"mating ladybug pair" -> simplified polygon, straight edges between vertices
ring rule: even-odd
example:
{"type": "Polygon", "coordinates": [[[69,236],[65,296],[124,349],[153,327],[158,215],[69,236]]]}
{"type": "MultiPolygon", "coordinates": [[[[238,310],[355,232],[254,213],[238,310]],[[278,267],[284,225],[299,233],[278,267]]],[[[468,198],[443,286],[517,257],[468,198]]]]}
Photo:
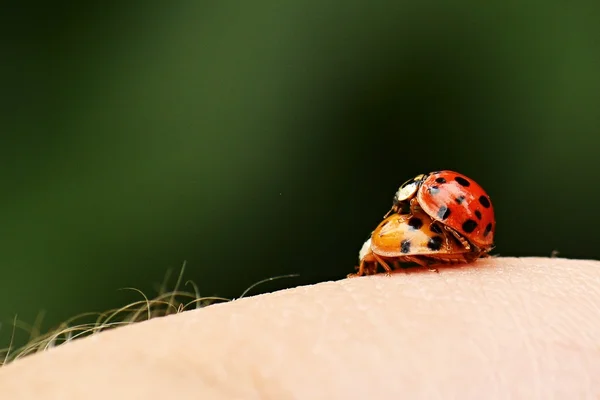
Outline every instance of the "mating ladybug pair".
{"type": "Polygon", "coordinates": [[[434,264],[471,262],[481,257],[487,256],[494,246],[495,219],[493,207],[490,198],[479,184],[464,175],[451,171],[439,171],[431,173],[419,175],[401,185],[393,198],[393,206],[362,247],[359,253],[359,261],[358,272],[348,277],[375,274],[379,264],[388,272],[401,263],[414,263],[428,267],[434,264]]]}

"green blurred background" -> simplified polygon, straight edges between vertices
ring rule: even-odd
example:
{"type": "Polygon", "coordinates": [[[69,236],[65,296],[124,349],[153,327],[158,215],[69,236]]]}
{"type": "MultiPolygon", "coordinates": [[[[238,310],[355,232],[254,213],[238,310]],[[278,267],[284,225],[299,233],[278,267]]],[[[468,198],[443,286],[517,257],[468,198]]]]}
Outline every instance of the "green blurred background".
{"type": "Polygon", "coordinates": [[[509,256],[548,256],[556,249],[563,257],[600,258],[596,234],[600,137],[600,2],[523,1],[519,2],[295,1],[263,0],[250,2],[162,1],[85,3],[13,4],[2,10],[1,98],[0,297],[0,347],[8,341],[13,316],[32,323],[39,311],[46,310],[45,328],[84,311],[103,311],[140,297],[117,289],[133,286],[151,295],[170,267],[176,273],[187,259],[186,278],[197,282],[203,295],[238,296],[248,286],[264,278],[297,272],[302,276],[260,286],[255,292],[340,278],[353,271],[361,244],[389,207],[396,187],[415,174],[441,169],[458,170],[479,182],[493,198],[497,215],[497,254],[509,256]]]}

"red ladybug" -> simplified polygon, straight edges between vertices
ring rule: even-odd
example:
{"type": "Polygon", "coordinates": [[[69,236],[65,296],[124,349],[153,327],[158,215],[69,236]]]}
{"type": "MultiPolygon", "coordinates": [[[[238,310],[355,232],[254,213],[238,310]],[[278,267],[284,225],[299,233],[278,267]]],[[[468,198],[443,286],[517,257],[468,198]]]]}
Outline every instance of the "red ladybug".
{"type": "Polygon", "coordinates": [[[495,219],[493,206],[490,198],[481,186],[471,179],[462,174],[446,170],[419,175],[407,181],[399,188],[394,197],[392,210],[389,212],[405,213],[409,212],[413,214],[421,209],[433,219],[459,239],[466,249],[484,253],[489,251],[494,247],[495,219]]]}

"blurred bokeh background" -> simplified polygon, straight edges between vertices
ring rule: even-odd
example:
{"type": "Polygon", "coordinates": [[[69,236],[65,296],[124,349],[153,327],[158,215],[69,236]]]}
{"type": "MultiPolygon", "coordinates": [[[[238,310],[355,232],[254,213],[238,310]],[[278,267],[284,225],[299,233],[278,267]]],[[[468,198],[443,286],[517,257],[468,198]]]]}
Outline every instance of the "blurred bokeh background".
{"type": "Polygon", "coordinates": [[[238,296],[248,286],[264,278],[299,272],[300,278],[275,281],[257,288],[253,293],[343,277],[355,267],[360,246],[388,209],[397,186],[415,174],[441,169],[457,170],[480,182],[494,201],[498,221],[496,254],[511,256],[549,256],[554,249],[567,258],[600,258],[596,235],[600,138],[600,2],[524,2],[289,1],[263,0],[248,2],[162,1],[85,3],[60,2],[5,5],[0,16],[2,29],[0,134],[0,234],[0,347],[8,341],[12,317],[31,322],[45,309],[44,328],[77,314],[120,306],[140,296],[117,289],[133,286],[151,295],[170,267],[175,275],[187,260],[185,277],[198,283],[202,295],[238,296]]]}

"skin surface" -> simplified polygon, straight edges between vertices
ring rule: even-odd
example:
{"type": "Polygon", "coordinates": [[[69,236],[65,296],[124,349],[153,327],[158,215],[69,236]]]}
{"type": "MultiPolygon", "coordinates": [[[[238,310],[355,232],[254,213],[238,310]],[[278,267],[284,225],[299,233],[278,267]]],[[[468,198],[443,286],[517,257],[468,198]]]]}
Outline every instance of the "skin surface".
{"type": "Polygon", "coordinates": [[[420,269],[322,283],[253,297],[112,330],[16,361],[0,369],[2,399],[154,399],[179,398],[226,399],[395,399],[406,398],[449,399],[585,399],[600,398],[600,262],[551,258],[490,258],[466,266],[440,267],[438,273],[420,269]]]}

